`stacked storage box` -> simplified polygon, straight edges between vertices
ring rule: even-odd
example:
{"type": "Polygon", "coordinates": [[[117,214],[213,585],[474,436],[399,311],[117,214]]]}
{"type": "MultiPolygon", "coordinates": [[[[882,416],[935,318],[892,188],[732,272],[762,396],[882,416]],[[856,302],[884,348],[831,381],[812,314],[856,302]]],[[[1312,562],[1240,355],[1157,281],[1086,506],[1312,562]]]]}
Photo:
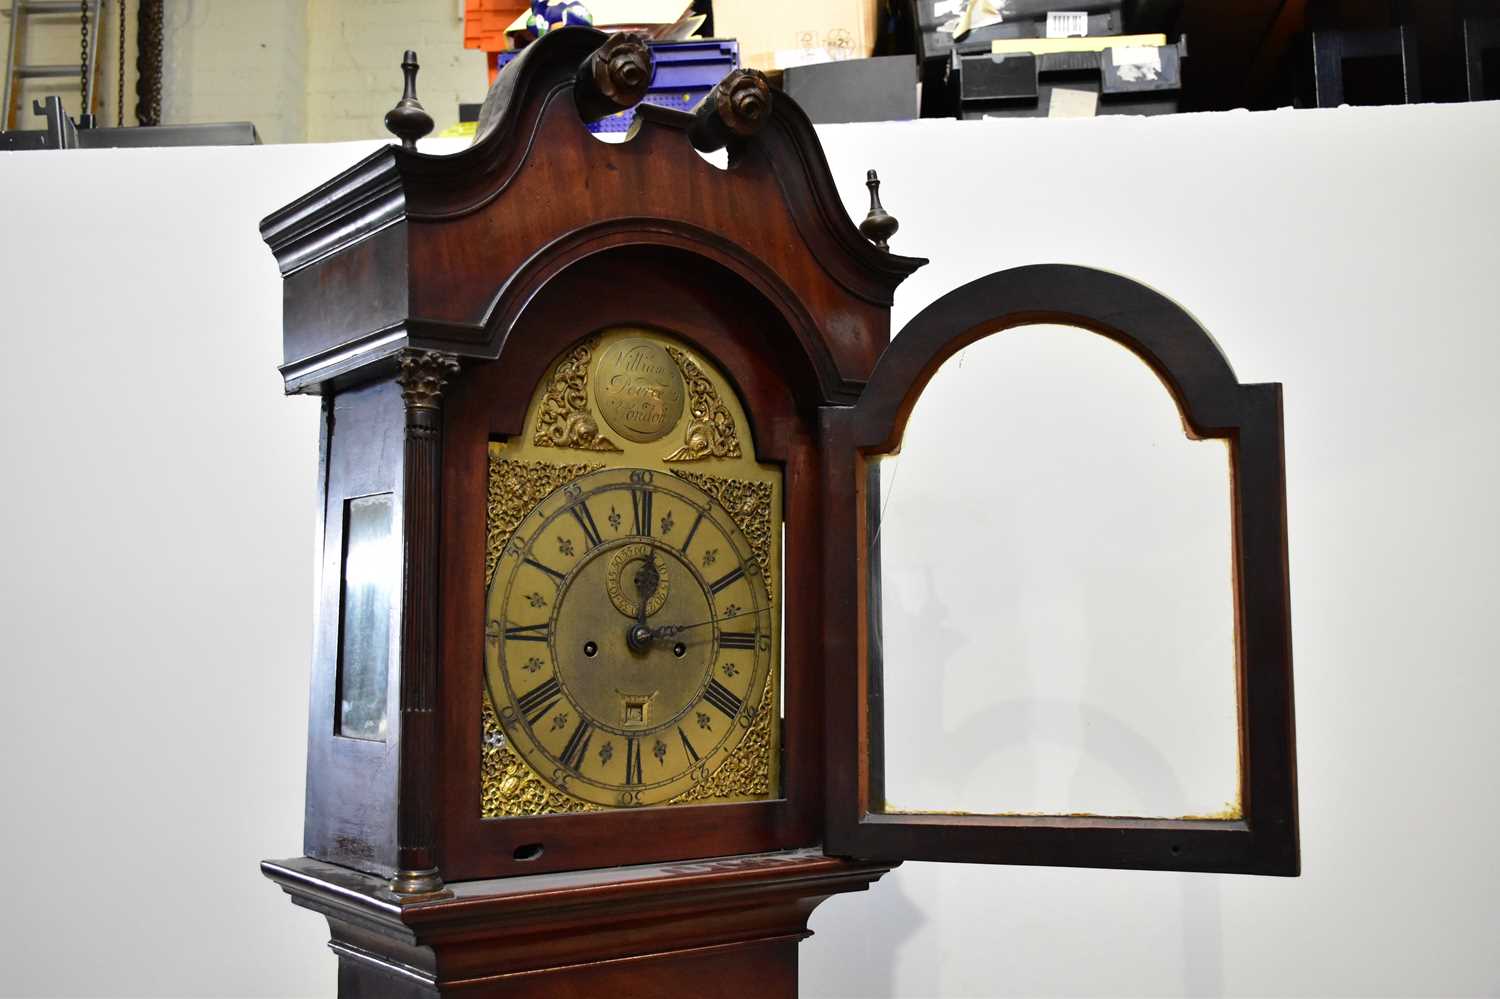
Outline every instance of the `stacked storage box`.
{"type": "MultiPolygon", "coordinates": [[[[965,54],[956,51],[951,54],[946,90],[959,118],[999,117],[1086,116],[1117,114],[1146,115],[1176,113],[1182,85],[1181,66],[1187,54],[1186,39],[1169,46],[1161,36],[1128,36],[1095,40],[1099,44],[1095,50],[1045,51],[1048,46],[1038,43],[1035,50],[965,54]]],[[[1074,38],[1069,45],[1083,47],[1084,41],[1074,38]]]]}
{"type": "Polygon", "coordinates": [[[1049,13],[1064,12],[1085,13],[1087,36],[1120,35],[1124,29],[1125,3],[1120,0],[991,0],[991,5],[1003,17],[998,23],[986,24],[978,17],[973,23],[980,25],[955,40],[955,31],[969,4],[981,0],[911,0],[914,4],[915,45],[923,91],[921,115],[946,117],[956,115],[955,94],[948,86],[949,69],[954,53],[967,54],[989,53],[993,40],[1046,37],[1049,13]]]}

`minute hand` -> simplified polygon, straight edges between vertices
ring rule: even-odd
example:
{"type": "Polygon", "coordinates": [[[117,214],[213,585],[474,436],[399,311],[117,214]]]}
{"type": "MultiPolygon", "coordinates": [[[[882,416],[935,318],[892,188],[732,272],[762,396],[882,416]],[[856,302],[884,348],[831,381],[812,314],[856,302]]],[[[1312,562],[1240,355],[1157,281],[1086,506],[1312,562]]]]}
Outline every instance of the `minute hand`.
{"type": "Polygon", "coordinates": [[[685,631],[709,625],[742,617],[768,612],[773,609],[775,605],[771,605],[765,608],[748,610],[687,625],[665,625],[652,629],[652,635],[653,639],[673,637],[685,631]]]}

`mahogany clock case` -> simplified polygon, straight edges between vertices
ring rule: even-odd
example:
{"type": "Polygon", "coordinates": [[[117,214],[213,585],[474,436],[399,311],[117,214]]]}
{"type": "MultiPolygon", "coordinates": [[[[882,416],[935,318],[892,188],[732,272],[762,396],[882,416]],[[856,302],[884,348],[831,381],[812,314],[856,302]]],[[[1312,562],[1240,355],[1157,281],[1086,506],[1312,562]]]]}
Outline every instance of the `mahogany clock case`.
{"type": "Polygon", "coordinates": [[[875,248],[844,213],[811,126],[791,101],[776,100],[753,140],[730,139],[728,170],[708,163],[688,143],[691,115],[642,104],[630,141],[605,145],[586,132],[573,91],[580,67],[606,40],[598,31],[571,29],[550,34],[509,67],[493,90],[479,140],[465,152],[443,158],[386,148],[264,221],[262,229],[284,273],[285,377],[288,391],[324,394],[325,533],[310,722],[305,854],[379,875],[437,866],[446,881],[807,847],[822,842],[823,716],[820,538],[826,518],[817,440],[817,412],[855,399],[888,338],[894,286],[924,262],[875,248]],[[783,718],[780,798],[765,801],[483,820],[479,810],[487,447],[520,433],[528,402],[552,365],[570,346],[598,331],[624,325],[656,330],[693,346],[722,370],[745,409],[756,460],[781,466],[784,475],[783,718]],[[401,507],[404,574],[398,638],[393,640],[386,742],[361,742],[336,733],[342,512],[345,500],[377,491],[391,493],[401,507]],[[428,355],[455,360],[430,372],[419,393],[410,389],[428,355]]]}
{"type": "Polygon", "coordinates": [[[930,859],[1295,874],[1297,840],[1279,387],[1239,385],[1207,333],[1175,305],[1128,279],[1059,264],[989,275],[934,303],[891,344],[889,313],[896,285],[925,262],[872,246],[845,214],[813,128],[794,102],[778,94],[755,129],[727,134],[729,168],[710,165],[690,145],[702,117],[641,104],[629,141],[606,145],[585,130],[580,93],[604,34],[575,27],[546,34],[498,77],[473,147],[443,158],[388,146],[264,221],[262,231],[284,274],[286,390],[323,394],[323,556],[310,713],[306,856],[382,876],[417,873],[416,887],[466,880],[814,847],[871,860],[930,859]],[[866,639],[871,591],[863,462],[898,441],[904,418],[935,366],[972,339],[1013,326],[1053,320],[1086,327],[1127,345],[1164,378],[1193,430],[1234,444],[1243,817],[1216,822],[881,814],[880,670],[903,668],[871,657],[866,639]],[[583,337],[623,325],[658,331],[689,345],[720,368],[744,408],[756,460],[781,466],[784,478],[782,795],[774,800],[482,820],[480,810],[487,448],[522,432],[528,404],[551,365],[583,337]],[[400,506],[401,590],[392,646],[385,743],[347,739],[334,731],[344,501],[373,492],[389,492],[400,506]]]}
{"type": "Polygon", "coordinates": [[[815,553],[823,514],[818,491],[791,485],[815,481],[819,471],[811,413],[815,397],[799,396],[794,384],[815,384],[804,363],[800,378],[789,381],[779,363],[796,358],[790,330],[759,300],[718,268],[672,248],[601,252],[568,269],[543,288],[517,323],[501,361],[476,366],[454,382],[445,405],[443,520],[443,715],[452,722],[445,732],[441,823],[445,878],[491,876],[497,858],[525,871],[762,852],[821,842],[821,674],[812,667],[820,655],[820,597],[808,553],[815,553]],[[784,505],[786,570],[783,583],[784,705],[782,792],[778,800],[649,809],[612,809],[599,813],[480,819],[477,806],[480,781],[479,724],[483,681],[471,664],[482,663],[485,624],[482,600],[455,596],[481,593],[485,553],[486,448],[490,442],[521,433],[527,403],[559,353],[587,334],[619,324],[671,332],[716,361],[730,376],[745,405],[758,460],[782,465],[788,484],[784,505]],[[682,284],[718,289],[714,296],[685,304],[682,284]],[[544,851],[536,861],[515,861],[515,850],[534,843],[544,851]],[[460,858],[485,857],[484,866],[467,867],[460,858]],[[619,294],[598,295],[600,287],[619,288],[619,294]]]}

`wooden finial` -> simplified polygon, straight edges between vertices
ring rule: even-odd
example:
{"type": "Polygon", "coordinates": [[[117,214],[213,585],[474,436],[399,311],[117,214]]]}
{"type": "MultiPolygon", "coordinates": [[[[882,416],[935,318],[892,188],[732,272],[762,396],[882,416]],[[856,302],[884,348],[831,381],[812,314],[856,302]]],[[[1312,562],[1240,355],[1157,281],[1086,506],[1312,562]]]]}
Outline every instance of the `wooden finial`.
{"type": "Polygon", "coordinates": [[[645,95],[653,76],[652,55],[644,40],[637,34],[622,32],[612,35],[580,65],[575,81],[575,101],[584,120],[591,122],[635,106],[645,95]]]}
{"type": "Polygon", "coordinates": [[[434,126],[434,120],[425,110],[416,95],[416,78],[419,68],[415,50],[406,50],[401,66],[404,76],[404,94],[394,107],[385,115],[384,122],[387,129],[401,140],[404,149],[415,151],[417,141],[431,132],[434,126]]]}
{"type": "Polygon", "coordinates": [[[770,83],[762,72],[752,69],[741,69],[728,73],[694,109],[694,120],[689,129],[689,137],[693,146],[702,152],[711,152],[723,147],[735,136],[743,138],[755,134],[769,121],[772,101],[770,83]]]}
{"type": "Polygon", "coordinates": [[[880,181],[875,170],[867,170],[866,185],[870,192],[870,207],[866,217],[859,225],[860,232],[875,244],[878,248],[889,251],[888,242],[899,228],[899,220],[886,212],[881,203],[879,195],[880,181]]]}

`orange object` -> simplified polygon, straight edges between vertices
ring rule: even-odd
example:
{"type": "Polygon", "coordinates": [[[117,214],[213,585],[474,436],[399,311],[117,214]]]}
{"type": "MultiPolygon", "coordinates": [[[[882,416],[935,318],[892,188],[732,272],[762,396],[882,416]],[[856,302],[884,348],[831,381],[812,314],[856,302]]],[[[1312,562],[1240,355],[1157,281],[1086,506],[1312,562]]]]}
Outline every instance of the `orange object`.
{"type": "Polygon", "coordinates": [[[495,55],[511,47],[505,30],[521,13],[529,8],[529,3],[514,0],[465,0],[464,47],[486,51],[490,83],[494,82],[497,71],[495,55]]]}

